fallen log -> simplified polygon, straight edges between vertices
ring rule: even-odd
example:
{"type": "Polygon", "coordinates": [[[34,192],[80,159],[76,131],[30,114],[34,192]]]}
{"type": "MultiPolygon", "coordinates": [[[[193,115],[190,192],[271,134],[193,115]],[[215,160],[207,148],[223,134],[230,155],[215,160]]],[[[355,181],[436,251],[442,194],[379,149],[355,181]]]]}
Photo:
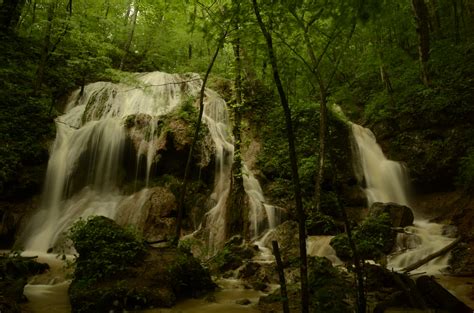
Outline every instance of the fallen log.
{"type": "Polygon", "coordinates": [[[436,258],[445,254],[454,248],[462,239],[462,237],[458,238],[448,245],[441,249],[416,262],[413,264],[408,266],[403,269],[402,268],[402,272],[406,273],[416,269],[436,258]]]}

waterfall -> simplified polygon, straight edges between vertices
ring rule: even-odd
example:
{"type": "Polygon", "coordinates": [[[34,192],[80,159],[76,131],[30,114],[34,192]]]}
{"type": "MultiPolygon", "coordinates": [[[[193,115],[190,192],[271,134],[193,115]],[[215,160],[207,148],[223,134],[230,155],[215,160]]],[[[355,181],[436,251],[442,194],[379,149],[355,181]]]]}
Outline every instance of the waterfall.
{"type": "MultiPolygon", "coordinates": [[[[408,205],[407,189],[408,181],[404,168],[399,163],[389,160],[385,157],[372,132],[368,129],[356,124],[352,124],[352,131],[356,145],[355,149],[356,155],[354,167],[357,174],[359,168],[360,174],[365,182],[364,190],[370,207],[373,202],[394,202],[403,205],[408,205]]],[[[439,250],[453,241],[453,238],[448,238],[442,235],[444,226],[418,218],[414,210],[415,220],[414,225],[405,227],[405,232],[397,234],[396,251],[389,258],[388,268],[399,270],[439,250]]],[[[449,255],[445,255],[432,260],[419,269],[430,274],[435,274],[447,266],[449,255]]]]}
{"type": "Polygon", "coordinates": [[[377,143],[374,134],[368,129],[356,124],[351,123],[352,131],[356,144],[355,155],[358,156],[354,158],[356,169],[361,167],[363,172],[363,178],[365,181],[364,191],[367,197],[369,207],[373,202],[394,202],[403,205],[408,205],[408,200],[406,186],[408,186],[408,180],[403,166],[396,162],[387,159],[383,153],[381,148],[377,143]]]}
{"type": "MultiPolygon", "coordinates": [[[[160,141],[159,118],[176,110],[190,99],[198,97],[202,82],[198,74],[170,74],[159,72],[135,74],[134,86],[104,82],[98,82],[87,85],[82,94],[76,90],[71,96],[66,106],[65,113],[56,119],[57,135],[51,149],[41,202],[37,212],[30,218],[18,243],[26,250],[46,251],[59,243],[64,233],[75,220],[93,215],[102,215],[113,219],[120,215],[121,203],[131,200],[120,188],[127,183],[136,182],[140,171],[146,186],[140,192],[132,220],[138,221],[143,219],[140,205],[147,194],[151,175],[160,141]],[[130,164],[129,151],[135,151],[134,163],[130,164]],[[129,177],[129,169],[135,170],[135,177],[129,177]]],[[[204,226],[209,230],[208,246],[215,247],[225,242],[225,211],[230,190],[231,176],[234,148],[230,122],[225,101],[217,93],[207,89],[205,95],[203,122],[207,127],[215,149],[215,181],[210,201],[215,205],[206,213],[204,226]]],[[[254,236],[259,235],[266,228],[276,226],[276,220],[273,207],[265,204],[261,187],[250,171],[245,171],[244,184],[252,206],[250,214],[254,236]],[[266,226],[259,226],[267,218],[266,226]]]]}
{"type": "Polygon", "coordinates": [[[155,72],[134,75],[136,87],[124,84],[116,84],[108,82],[98,82],[87,85],[81,95],[78,90],[72,94],[66,106],[65,113],[56,119],[57,132],[55,141],[51,149],[42,198],[38,211],[29,221],[25,232],[20,239],[20,243],[27,250],[45,251],[54,246],[71,224],[80,217],[99,215],[115,218],[120,202],[126,197],[119,188],[124,183],[126,169],[129,165],[124,155],[126,145],[136,144],[137,173],[140,166],[145,167],[145,180],[148,185],[156,151],[157,119],[175,110],[185,101],[191,97],[197,97],[202,82],[197,74],[186,74],[180,75],[155,72]],[[127,119],[138,119],[141,129],[126,129],[127,119]]]}
{"type": "Polygon", "coordinates": [[[251,238],[256,239],[266,231],[274,229],[280,222],[279,213],[276,207],[266,202],[262,189],[258,181],[248,167],[244,165],[243,170],[243,182],[245,191],[249,198],[249,215],[251,238]]]}

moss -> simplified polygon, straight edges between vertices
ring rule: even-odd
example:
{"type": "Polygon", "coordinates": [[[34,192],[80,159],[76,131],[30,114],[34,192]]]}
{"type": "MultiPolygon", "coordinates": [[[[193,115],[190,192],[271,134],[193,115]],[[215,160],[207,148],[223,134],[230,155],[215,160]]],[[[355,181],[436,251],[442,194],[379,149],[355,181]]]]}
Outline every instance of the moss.
{"type": "Polygon", "coordinates": [[[199,296],[215,287],[207,270],[188,252],[176,248],[147,249],[140,238],[134,231],[120,227],[111,220],[104,217],[93,217],[86,221],[80,221],[73,226],[71,236],[79,254],[73,280],[70,286],[69,293],[73,312],[107,312],[113,310],[136,309],[154,307],[171,307],[179,298],[199,296]]]}
{"type": "Polygon", "coordinates": [[[328,259],[321,257],[313,257],[309,259],[308,268],[308,282],[310,293],[310,303],[312,310],[319,312],[335,312],[352,312],[351,308],[346,301],[350,292],[350,287],[345,280],[343,276],[337,269],[333,267],[331,263],[328,259]]]}
{"type": "MultiPolygon", "coordinates": [[[[371,216],[367,218],[358,226],[353,229],[352,233],[360,258],[365,259],[378,260],[384,255],[390,252],[393,246],[395,238],[395,234],[391,228],[391,223],[389,215],[387,213],[383,213],[378,216],[371,216]]],[[[335,250],[338,257],[344,261],[352,261],[353,254],[349,244],[348,235],[344,233],[336,236],[331,240],[330,244],[335,250]]]]}

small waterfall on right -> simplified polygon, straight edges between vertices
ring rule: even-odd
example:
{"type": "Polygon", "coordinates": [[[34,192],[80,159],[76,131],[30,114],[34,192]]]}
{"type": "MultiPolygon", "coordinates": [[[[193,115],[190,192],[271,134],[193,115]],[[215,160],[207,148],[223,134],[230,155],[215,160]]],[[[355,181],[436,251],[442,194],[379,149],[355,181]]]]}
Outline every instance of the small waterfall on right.
{"type": "MultiPolygon", "coordinates": [[[[405,170],[402,165],[397,162],[387,159],[383,153],[381,148],[377,143],[374,134],[368,129],[353,123],[351,125],[354,139],[355,171],[360,177],[369,206],[375,202],[392,202],[403,205],[410,206],[407,194],[408,178],[405,170]]],[[[387,268],[395,270],[400,270],[430,255],[451,243],[454,239],[443,236],[443,225],[434,223],[418,218],[416,210],[414,210],[415,221],[414,225],[405,227],[404,233],[398,233],[395,251],[389,258],[387,268]]],[[[417,271],[436,274],[448,265],[449,253],[431,261],[420,267],[417,271]]]]}
{"type": "Polygon", "coordinates": [[[394,202],[403,205],[408,205],[407,190],[408,180],[404,168],[397,162],[387,159],[383,153],[381,148],[377,143],[374,134],[368,129],[356,124],[352,123],[352,131],[357,147],[357,163],[355,167],[359,164],[362,169],[365,182],[364,191],[367,197],[369,207],[373,202],[394,202]]]}

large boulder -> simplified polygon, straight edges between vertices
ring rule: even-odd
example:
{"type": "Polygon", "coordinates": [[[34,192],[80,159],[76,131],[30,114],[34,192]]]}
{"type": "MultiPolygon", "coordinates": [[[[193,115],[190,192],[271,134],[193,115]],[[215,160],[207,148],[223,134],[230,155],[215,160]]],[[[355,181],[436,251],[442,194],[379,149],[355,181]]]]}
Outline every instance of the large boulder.
{"type": "Polygon", "coordinates": [[[413,224],[414,219],[414,215],[411,209],[407,206],[401,205],[394,203],[387,203],[375,202],[370,207],[368,215],[371,216],[378,216],[383,213],[387,213],[390,217],[391,222],[393,227],[405,227],[413,224]]]}
{"type": "Polygon", "coordinates": [[[86,222],[82,221],[74,225],[71,236],[79,256],[76,261],[76,267],[73,280],[70,286],[69,292],[72,312],[105,312],[156,307],[171,307],[180,298],[199,296],[215,288],[209,274],[189,252],[172,247],[158,248],[146,247],[138,235],[129,229],[121,227],[111,220],[104,217],[93,217],[86,222]]]}

